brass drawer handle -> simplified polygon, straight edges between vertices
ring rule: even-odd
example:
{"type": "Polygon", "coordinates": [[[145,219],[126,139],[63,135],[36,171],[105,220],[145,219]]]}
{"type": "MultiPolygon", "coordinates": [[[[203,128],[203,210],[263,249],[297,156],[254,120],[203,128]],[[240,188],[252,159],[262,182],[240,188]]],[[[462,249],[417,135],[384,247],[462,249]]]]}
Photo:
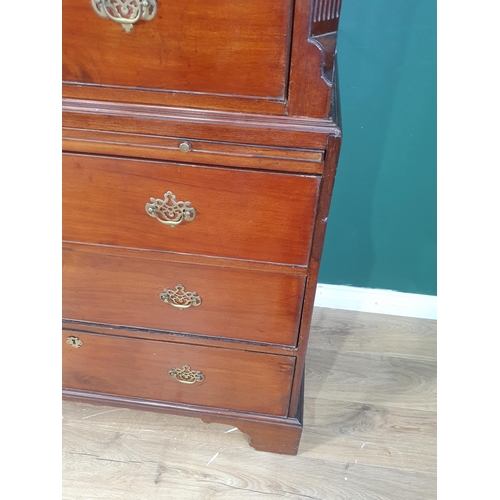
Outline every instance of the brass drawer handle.
{"type": "Polygon", "coordinates": [[[78,348],[82,346],[83,345],[83,341],[81,341],[78,337],[72,336],[68,336],[70,337],[67,337],[66,343],[75,348],[78,348]]]}
{"type": "Polygon", "coordinates": [[[164,200],[160,199],[150,198],[150,203],[146,203],[145,208],[148,215],[157,219],[161,223],[173,227],[178,226],[182,221],[189,222],[194,220],[196,216],[196,211],[189,201],[185,202],[181,201],[177,202],[176,197],[171,191],[167,191],[164,195],[164,200]]]}
{"type": "Polygon", "coordinates": [[[151,20],[155,17],[157,10],[157,5],[156,0],[91,0],[91,3],[96,13],[103,18],[108,18],[122,25],[123,29],[129,34],[132,30],[134,24],[141,18],[145,21],[151,20]]]}
{"type": "Polygon", "coordinates": [[[199,306],[202,302],[201,297],[195,292],[187,292],[185,288],[182,284],[178,284],[174,289],[170,289],[166,288],[159,294],[160,299],[164,302],[169,304],[174,307],[181,309],[185,309],[193,306],[194,307],[199,306]]]}
{"type": "Polygon", "coordinates": [[[193,384],[197,382],[202,382],[205,378],[203,374],[199,371],[192,370],[189,365],[185,364],[182,368],[174,368],[169,371],[169,375],[178,381],[182,383],[189,384],[193,384]]]}

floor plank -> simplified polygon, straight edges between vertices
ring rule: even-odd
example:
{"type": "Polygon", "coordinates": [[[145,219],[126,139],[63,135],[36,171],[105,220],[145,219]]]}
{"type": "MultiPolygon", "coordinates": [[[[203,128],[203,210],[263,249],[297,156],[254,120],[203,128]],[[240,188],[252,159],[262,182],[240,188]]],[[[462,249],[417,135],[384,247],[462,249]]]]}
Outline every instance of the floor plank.
{"type": "Polygon", "coordinates": [[[334,310],[323,308],[314,308],[311,332],[311,340],[314,347],[327,350],[336,351],[379,354],[415,359],[421,359],[436,361],[437,355],[436,321],[430,320],[339,310],[334,310]]]}
{"type": "Polygon", "coordinates": [[[270,454],[262,454],[258,455],[246,448],[240,449],[222,446],[208,447],[197,442],[187,447],[167,447],[160,463],[161,475],[152,490],[152,500],[167,498],[204,499],[233,498],[279,498],[302,499],[344,499],[363,500],[379,498],[386,500],[417,500],[431,498],[434,486],[432,474],[409,472],[402,472],[397,469],[376,467],[368,467],[358,464],[347,464],[328,460],[311,458],[300,455],[296,457],[283,456],[278,459],[270,454]],[[218,453],[217,457],[208,465],[209,460],[218,453]]]}
{"type": "Polygon", "coordinates": [[[359,464],[388,467],[406,471],[434,473],[436,469],[436,414],[430,412],[386,406],[371,405],[360,403],[348,403],[307,397],[305,403],[304,428],[300,450],[301,456],[323,458],[348,464],[359,464]]]}
{"type": "Polygon", "coordinates": [[[436,498],[436,322],[431,321],[325,309],[315,310],[307,358],[305,398],[304,430],[298,455],[294,457],[257,452],[248,445],[246,436],[236,429],[223,424],[205,424],[198,419],[64,401],[63,406],[63,500],[158,500],[163,499],[210,500],[214,499],[377,500],[431,500],[436,498]]]}
{"type": "Polygon", "coordinates": [[[336,351],[327,352],[312,345],[308,350],[306,361],[306,392],[311,397],[370,404],[381,404],[399,407],[433,411],[436,411],[436,362],[431,361],[382,355],[336,351]]]}

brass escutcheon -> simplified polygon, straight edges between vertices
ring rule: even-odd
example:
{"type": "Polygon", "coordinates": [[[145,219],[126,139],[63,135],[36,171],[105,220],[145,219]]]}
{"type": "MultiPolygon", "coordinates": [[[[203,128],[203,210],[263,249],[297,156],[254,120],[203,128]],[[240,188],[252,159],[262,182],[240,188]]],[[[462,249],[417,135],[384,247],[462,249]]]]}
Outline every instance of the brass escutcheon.
{"type": "Polygon", "coordinates": [[[193,384],[197,382],[202,382],[205,378],[203,374],[199,371],[192,370],[188,364],[182,366],[182,368],[174,368],[169,371],[169,375],[178,381],[182,383],[189,384],[193,384]]]}
{"type": "Polygon", "coordinates": [[[146,203],[145,208],[147,214],[152,217],[157,219],[161,223],[173,227],[178,226],[182,221],[189,222],[194,220],[196,216],[196,212],[195,208],[191,206],[191,202],[177,201],[175,196],[171,191],[167,191],[164,195],[164,200],[160,199],[150,198],[150,203],[146,203]]]}
{"type": "Polygon", "coordinates": [[[81,341],[78,337],[72,336],[68,336],[70,337],[67,337],[66,343],[70,345],[75,348],[78,348],[82,346],[83,345],[83,341],[81,341]]]}
{"type": "Polygon", "coordinates": [[[164,302],[174,307],[181,309],[186,309],[190,307],[194,307],[199,306],[202,302],[202,298],[195,292],[187,292],[185,288],[182,284],[178,284],[174,289],[170,289],[166,288],[159,294],[160,299],[164,302]]]}

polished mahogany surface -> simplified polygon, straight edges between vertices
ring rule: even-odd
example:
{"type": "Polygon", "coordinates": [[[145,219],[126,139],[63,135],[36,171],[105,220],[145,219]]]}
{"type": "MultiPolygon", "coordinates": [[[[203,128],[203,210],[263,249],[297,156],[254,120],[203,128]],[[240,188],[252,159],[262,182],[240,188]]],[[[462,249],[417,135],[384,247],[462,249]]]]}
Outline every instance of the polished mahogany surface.
{"type": "Polygon", "coordinates": [[[119,24],[98,16],[90,6],[90,1],[63,0],[63,81],[94,85],[191,92],[199,92],[283,99],[286,88],[293,0],[230,2],[223,0],[191,0],[187,2],[158,1],[158,10],[154,19],[136,24],[130,33],[126,34],[119,24]]]}
{"type": "Polygon", "coordinates": [[[63,158],[63,239],[69,241],[109,245],[291,264],[306,265],[312,241],[313,223],[320,179],[315,176],[290,175],[158,162],[67,154],[63,158]],[[178,201],[190,202],[196,211],[195,220],[184,222],[175,227],[167,227],[146,213],[145,207],[151,198],[162,199],[168,191],[172,191],[178,201]]]}
{"type": "Polygon", "coordinates": [[[177,94],[212,94],[220,96],[242,97],[248,100],[284,101],[287,93],[293,8],[293,0],[257,0],[238,2],[223,0],[158,1],[156,16],[149,21],[139,21],[128,34],[118,23],[99,17],[88,0],[63,0],[63,82],[79,86],[80,98],[103,90],[128,89],[140,103],[142,94],[153,94],[157,100],[166,104],[177,94]]]}
{"type": "Polygon", "coordinates": [[[167,343],[105,335],[79,334],[63,331],[63,388],[77,390],[210,407],[273,415],[285,416],[287,412],[294,364],[294,358],[260,353],[254,353],[207,347],[167,343]],[[203,380],[188,384],[181,382],[169,375],[170,369],[181,369],[186,364],[194,371],[202,372],[203,380]],[[78,347],[68,344],[68,337],[76,337],[82,344],[78,347]]]}
{"type": "Polygon", "coordinates": [[[63,315],[65,319],[97,323],[243,340],[265,343],[296,346],[305,281],[305,276],[227,267],[221,267],[216,258],[211,266],[204,263],[182,263],[151,252],[116,250],[112,255],[107,248],[67,243],[63,245],[63,315]],[[180,309],[159,299],[164,289],[174,290],[179,283],[189,292],[196,292],[201,299],[201,304],[180,309]]]}
{"type": "MultiPolygon", "coordinates": [[[[79,152],[83,150],[90,153],[151,159],[196,163],[208,165],[233,167],[275,171],[312,174],[319,174],[323,173],[324,151],[320,149],[303,149],[287,147],[276,147],[251,144],[243,144],[223,142],[216,142],[209,140],[183,140],[177,137],[170,137],[162,135],[128,133],[67,127],[63,127],[63,147],[65,151],[79,152]],[[189,146],[188,151],[181,151],[180,146],[187,142],[189,146]]],[[[247,131],[246,141],[251,139],[247,131]]],[[[152,127],[151,132],[157,131],[152,127]]]]}

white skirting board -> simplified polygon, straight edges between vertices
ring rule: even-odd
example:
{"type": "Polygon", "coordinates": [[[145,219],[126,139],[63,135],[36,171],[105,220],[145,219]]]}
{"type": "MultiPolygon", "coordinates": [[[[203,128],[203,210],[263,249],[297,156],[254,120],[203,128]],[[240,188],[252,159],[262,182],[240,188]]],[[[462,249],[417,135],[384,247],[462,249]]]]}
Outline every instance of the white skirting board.
{"type": "Polygon", "coordinates": [[[324,284],[319,283],[317,289],[314,306],[319,307],[373,313],[420,318],[429,319],[437,319],[437,297],[433,296],[399,292],[389,290],[362,288],[347,286],[324,284]]]}

